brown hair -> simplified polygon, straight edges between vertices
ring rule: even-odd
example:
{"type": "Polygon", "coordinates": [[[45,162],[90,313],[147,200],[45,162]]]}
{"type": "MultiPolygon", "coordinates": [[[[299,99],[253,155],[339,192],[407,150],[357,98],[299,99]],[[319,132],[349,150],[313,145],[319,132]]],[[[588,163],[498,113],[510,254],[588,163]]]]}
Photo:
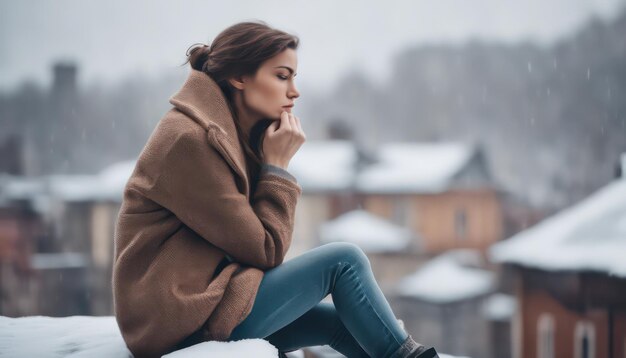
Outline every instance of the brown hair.
{"type": "Polygon", "coordinates": [[[236,90],[227,80],[239,76],[254,75],[263,62],[278,54],[288,48],[297,49],[299,42],[299,37],[270,27],[265,22],[258,20],[242,22],[232,25],[221,32],[210,45],[202,44],[193,44],[187,51],[187,60],[183,65],[189,62],[193,69],[201,71],[210,76],[219,86],[224,94],[233,116],[238,133],[244,149],[255,162],[260,166],[261,141],[264,130],[272,121],[267,119],[260,121],[248,138],[248,134],[242,132],[234,107],[233,94],[236,90]]]}

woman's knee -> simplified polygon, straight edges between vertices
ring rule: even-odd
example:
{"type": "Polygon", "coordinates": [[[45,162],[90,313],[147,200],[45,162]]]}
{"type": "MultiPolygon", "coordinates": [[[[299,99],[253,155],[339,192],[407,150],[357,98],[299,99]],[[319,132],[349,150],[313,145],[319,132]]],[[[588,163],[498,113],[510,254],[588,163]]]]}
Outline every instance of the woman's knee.
{"type": "Polygon", "coordinates": [[[335,256],[340,263],[346,263],[355,266],[361,265],[369,267],[370,265],[369,259],[363,250],[356,244],[349,242],[334,242],[323,245],[332,251],[336,256],[335,256]]]}

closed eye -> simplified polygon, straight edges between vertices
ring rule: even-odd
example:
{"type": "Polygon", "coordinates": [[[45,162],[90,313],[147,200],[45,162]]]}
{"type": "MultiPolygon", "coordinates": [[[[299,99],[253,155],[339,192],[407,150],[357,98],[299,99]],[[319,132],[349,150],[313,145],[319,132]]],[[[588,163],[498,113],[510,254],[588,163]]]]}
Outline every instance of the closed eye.
{"type": "Polygon", "coordinates": [[[287,80],[289,78],[286,76],[278,75],[277,77],[283,80],[287,80]]]}

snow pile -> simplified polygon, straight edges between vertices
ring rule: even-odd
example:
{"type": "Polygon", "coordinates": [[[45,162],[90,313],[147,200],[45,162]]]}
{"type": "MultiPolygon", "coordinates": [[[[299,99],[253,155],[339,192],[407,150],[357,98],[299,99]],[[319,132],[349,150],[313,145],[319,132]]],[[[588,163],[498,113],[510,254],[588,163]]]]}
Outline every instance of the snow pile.
{"type": "MultiPolygon", "coordinates": [[[[20,357],[59,358],[63,357],[78,358],[114,358],[133,357],[122,338],[114,316],[101,316],[97,317],[83,316],[56,317],[32,316],[15,318],[0,316],[0,357],[20,357]]],[[[278,350],[266,340],[260,339],[244,339],[232,342],[204,342],[164,355],[165,358],[195,358],[199,357],[226,358],[253,357],[258,358],[278,358],[278,350]]],[[[310,350],[328,353],[334,353],[338,358],[343,356],[327,346],[312,346],[310,350]]],[[[297,350],[285,354],[290,358],[304,358],[304,350],[297,350]]],[[[449,355],[439,354],[441,358],[456,358],[449,355]]],[[[323,355],[329,357],[335,355],[323,355]]]]}
{"type": "Polygon", "coordinates": [[[380,162],[365,169],[358,177],[356,187],[363,192],[429,192],[436,193],[446,189],[454,177],[469,161],[476,150],[473,145],[453,142],[444,142],[442,143],[390,143],[382,146],[379,153],[380,162]]]}
{"type": "MultiPolygon", "coordinates": [[[[278,357],[278,350],[268,342],[262,339],[244,339],[233,342],[203,342],[171,353],[163,356],[163,358],[183,358],[206,357],[232,358],[249,357],[261,357],[274,358],[278,357]]],[[[289,353],[289,357],[298,357],[297,352],[289,353]]]]}
{"type": "MultiPolygon", "coordinates": [[[[15,357],[28,357],[51,358],[61,357],[108,358],[133,357],[122,338],[114,316],[103,316],[99,317],[81,316],[58,317],[32,316],[13,318],[0,316],[0,356],[15,357]]],[[[260,339],[247,339],[234,342],[204,342],[176,351],[164,356],[173,358],[200,357],[230,358],[243,357],[275,358],[279,355],[277,349],[267,341],[260,339]]],[[[289,357],[297,357],[301,351],[289,353],[289,357]]]]}
{"type": "Polygon", "coordinates": [[[366,252],[395,252],[405,250],[410,243],[412,234],[410,230],[393,224],[384,219],[363,210],[358,209],[345,213],[335,219],[320,225],[319,234],[321,242],[326,243],[337,241],[350,242],[356,244],[366,252]]]}
{"type": "Polygon", "coordinates": [[[352,142],[347,140],[329,140],[325,141],[307,141],[295,154],[288,165],[287,170],[295,176],[303,189],[312,191],[327,190],[347,190],[352,184],[353,178],[358,157],[356,148],[352,142]]]}
{"type": "Polygon", "coordinates": [[[100,317],[74,316],[59,318],[40,316],[31,316],[16,318],[0,316],[0,352],[9,357],[40,357],[44,358],[63,357],[133,357],[123,341],[116,322],[113,316],[100,317]]]}
{"type": "Polygon", "coordinates": [[[441,304],[464,300],[487,294],[495,287],[495,278],[492,272],[482,269],[470,267],[481,261],[479,251],[467,249],[450,250],[426,263],[415,272],[401,279],[395,287],[395,292],[400,296],[411,297],[437,304],[441,304]]]}
{"type": "Polygon", "coordinates": [[[584,270],[599,271],[626,278],[626,180],[619,179],[600,189],[589,197],[530,228],[515,235],[508,240],[493,245],[489,252],[491,260],[502,263],[513,263],[548,270],[584,270]]]}

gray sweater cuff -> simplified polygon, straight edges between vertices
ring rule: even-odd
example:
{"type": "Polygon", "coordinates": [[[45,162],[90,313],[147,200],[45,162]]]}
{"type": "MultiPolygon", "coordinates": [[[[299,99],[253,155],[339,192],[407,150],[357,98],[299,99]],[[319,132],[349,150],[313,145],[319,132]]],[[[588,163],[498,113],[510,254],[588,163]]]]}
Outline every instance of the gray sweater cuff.
{"type": "Polygon", "coordinates": [[[282,177],[290,180],[296,183],[297,183],[297,179],[291,174],[286,170],[280,167],[271,164],[265,163],[261,166],[260,175],[267,174],[275,174],[282,177]]]}

